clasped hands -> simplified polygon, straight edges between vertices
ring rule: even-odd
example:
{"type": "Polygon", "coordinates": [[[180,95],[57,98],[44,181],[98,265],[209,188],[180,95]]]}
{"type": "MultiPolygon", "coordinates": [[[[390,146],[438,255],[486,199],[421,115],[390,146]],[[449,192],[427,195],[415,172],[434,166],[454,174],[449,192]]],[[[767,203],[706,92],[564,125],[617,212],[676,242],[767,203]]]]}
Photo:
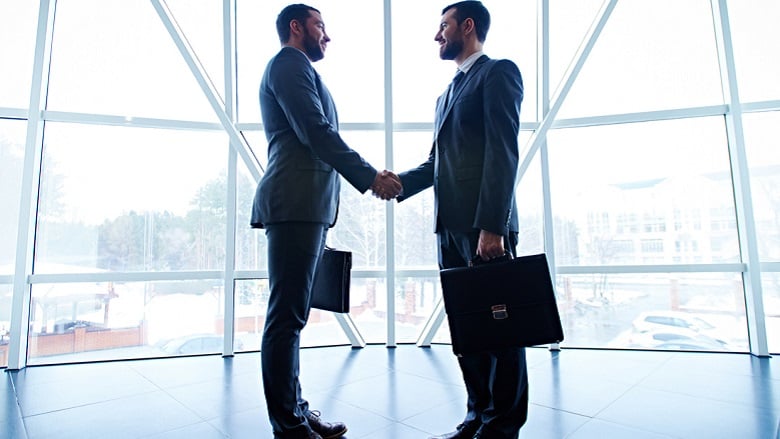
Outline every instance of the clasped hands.
{"type": "Polygon", "coordinates": [[[389,200],[398,196],[402,191],[402,185],[399,177],[391,171],[385,170],[377,173],[374,181],[370,188],[374,196],[383,200],[389,200]]]}

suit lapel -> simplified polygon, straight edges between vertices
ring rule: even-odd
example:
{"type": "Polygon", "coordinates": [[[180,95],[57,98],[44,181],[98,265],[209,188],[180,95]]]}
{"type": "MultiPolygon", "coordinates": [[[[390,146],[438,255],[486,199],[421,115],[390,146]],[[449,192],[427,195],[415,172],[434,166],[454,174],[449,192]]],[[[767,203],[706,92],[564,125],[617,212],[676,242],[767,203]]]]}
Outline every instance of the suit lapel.
{"type": "Polygon", "coordinates": [[[446,89],[437,102],[437,110],[436,114],[434,138],[437,139],[441,128],[447,119],[454,104],[459,98],[461,94],[469,85],[473,78],[475,78],[481,69],[490,58],[486,55],[482,55],[474,64],[469,71],[452,91],[452,95],[449,100],[446,99],[447,93],[446,89]]]}

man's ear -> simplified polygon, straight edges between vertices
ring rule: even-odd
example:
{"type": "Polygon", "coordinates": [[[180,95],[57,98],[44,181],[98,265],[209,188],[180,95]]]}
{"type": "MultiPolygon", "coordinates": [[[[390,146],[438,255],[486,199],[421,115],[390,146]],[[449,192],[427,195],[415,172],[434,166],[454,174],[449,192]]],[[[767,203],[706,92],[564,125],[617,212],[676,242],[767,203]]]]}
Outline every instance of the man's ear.
{"type": "Polygon", "coordinates": [[[297,20],[291,20],[289,25],[290,27],[291,35],[302,35],[303,33],[303,27],[301,23],[297,20]]]}
{"type": "Polygon", "coordinates": [[[475,32],[475,24],[473,19],[471,18],[466,18],[461,24],[463,30],[463,34],[466,35],[475,32]]]}

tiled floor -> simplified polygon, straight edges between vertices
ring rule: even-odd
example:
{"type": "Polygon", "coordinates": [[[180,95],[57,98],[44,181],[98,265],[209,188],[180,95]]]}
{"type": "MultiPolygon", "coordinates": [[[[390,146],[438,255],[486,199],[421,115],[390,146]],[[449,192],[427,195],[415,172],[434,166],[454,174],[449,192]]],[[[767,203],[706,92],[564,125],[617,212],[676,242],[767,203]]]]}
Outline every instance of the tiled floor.
{"type": "MultiPolygon", "coordinates": [[[[563,349],[558,353],[537,347],[528,350],[531,408],[520,438],[549,439],[620,438],[643,439],[680,438],[777,438],[780,414],[780,359],[759,359],[748,355],[563,349]]],[[[112,439],[135,438],[271,438],[259,376],[259,353],[244,353],[229,359],[215,356],[36,367],[2,374],[0,438],[107,438],[112,439]]],[[[348,439],[414,439],[453,429],[465,412],[465,393],[450,346],[423,348],[403,345],[393,350],[378,345],[355,350],[345,347],[303,349],[301,375],[305,398],[328,419],[341,420],[349,425],[348,439]]]]}

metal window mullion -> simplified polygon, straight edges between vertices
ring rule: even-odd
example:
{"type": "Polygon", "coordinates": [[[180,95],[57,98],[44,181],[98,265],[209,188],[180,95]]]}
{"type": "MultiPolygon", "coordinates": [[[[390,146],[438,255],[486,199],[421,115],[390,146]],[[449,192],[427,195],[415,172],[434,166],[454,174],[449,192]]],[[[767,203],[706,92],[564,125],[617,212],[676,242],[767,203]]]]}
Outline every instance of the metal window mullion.
{"type": "MultiPolygon", "coordinates": [[[[384,0],[383,6],[384,28],[384,114],[385,154],[386,169],[394,169],[393,125],[392,50],[392,11],[391,0],[384,0]]],[[[395,302],[395,283],[396,277],[395,268],[395,241],[394,202],[389,202],[386,206],[386,259],[387,311],[386,315],[387,321],[387,347],[396,347],[395,321],[396,317],[395,302]]]]}
{"type": "MultiPolygon", "coordinates": [[[[537,14],[537,114],[543,118],[549,113],[550,102],[549,33],[549,0],[539,0],[537,14]]],[[[551,278],[555,285],[556,273],[554,235],[554,222],[552,208],[550,182],[550,173],[546,135],[539,148],[540,155],[541,177],[543,204],[543,224],[544,250],[547,256],[551,278]]],[[[551,343],[548,349],[555,351],[560,349],[559,343],[551,343]]]]}
{"type": "Polygon", "coordinates": [[[11,310],[10,335],[7,369],[16,371],[25,367],[30,313],[31,285],[27,280],[32,273],[34,258],[36,219],[42,155],[44,122],[40,114],[45,109],[51,59],[51,50],[56,0],[40,0],[32,81],[28,115],[24,162],[22,174],[21,195],[18,224],[11,310]]]}
{"type": "MultiPolygon", "coordinates": [[[[232,356],[234,352],[235,320],[235,275],[237,207],[237,157],[236,150],[228,145],[226,197],[225,250],[225,261],[223,281],[224,300],[223,325],[223,356],[232,356]]],[[[223,60],[225,85],[225,111],[233,126],[236,121],[236,89],[234,80],[236,71],[235,64],[235,20],[236,4],[235,0],[223,0],[223,60]]]]}
{"type": "Polygon", "coordinates": [[[739,95],[728,11],[726,0],[711,0],[716,40],[721,71],[721,80],[724,96],[727,101],[729,108],[725,116],[731,171],[733,180],[738,236],[742,260],[746,265],[746,270],[742,273],[748,328],[748,336],[751,354],[761,357],[769,357],[763,300],[760,259],[758,249],[755,220],[753,211],[749,169],[745,147],[742,111],[739,95]]]}

